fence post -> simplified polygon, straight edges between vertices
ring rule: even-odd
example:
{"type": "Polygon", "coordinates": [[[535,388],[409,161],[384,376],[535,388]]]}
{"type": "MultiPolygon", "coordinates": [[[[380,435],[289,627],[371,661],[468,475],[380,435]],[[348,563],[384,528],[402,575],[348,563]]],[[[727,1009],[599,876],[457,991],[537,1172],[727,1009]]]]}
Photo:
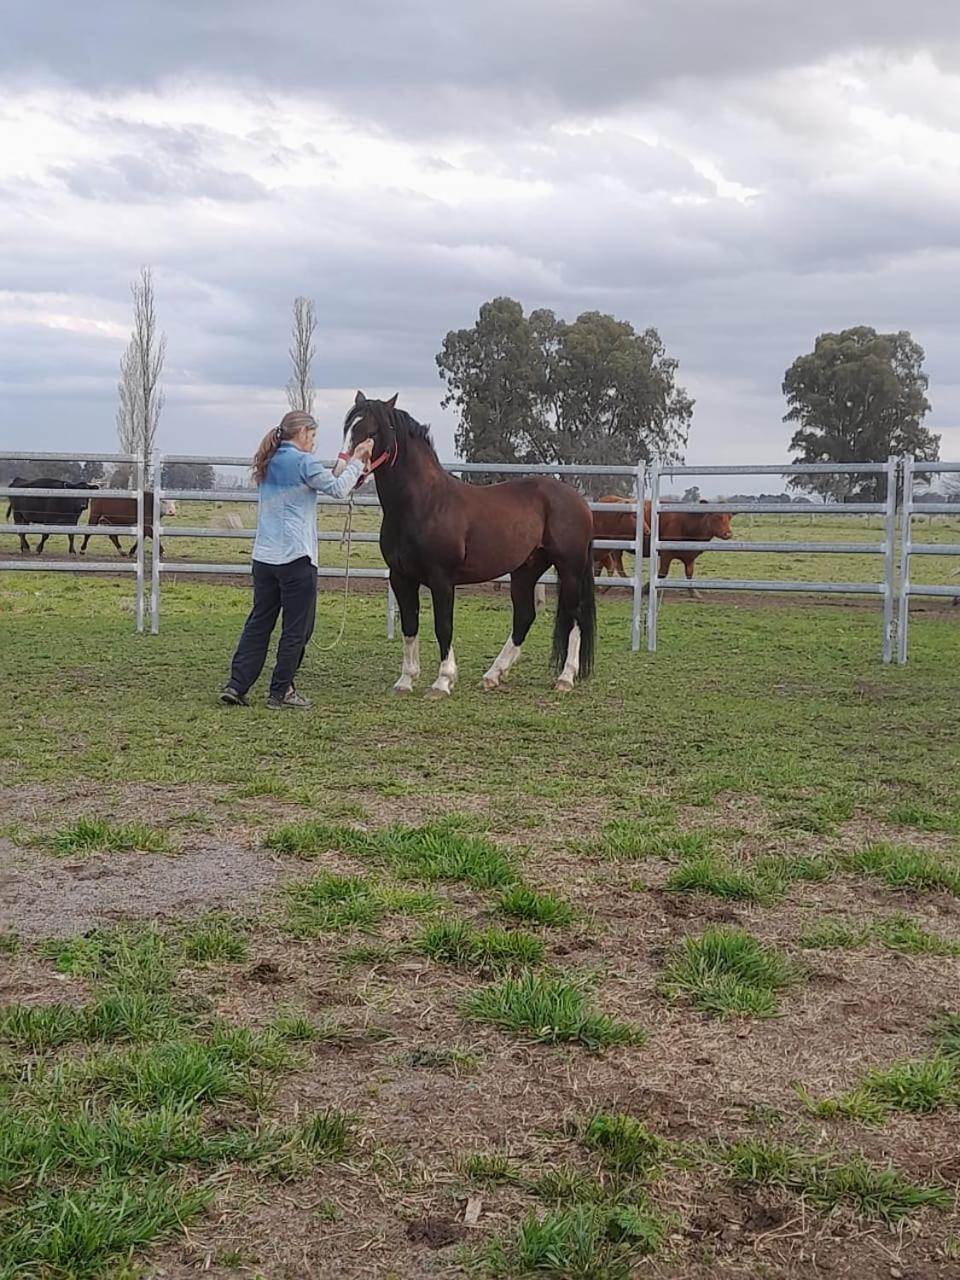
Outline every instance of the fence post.
{"type": "Polygon", "coordinates": [[[651,499],[649,557],[647,643],[648,651],[652,652],[656,651],[657,641],[657,613],[658,607],[657,574],[659,526],[660,462],[657,456],[652,463],[650,475],[651,499]]]}
{"type": "Polygon", "coordinates": [[[160,561],[161,557],[160,544],[162,523],[160,509],[162,501],[162,454],[155,452],[151,459],[153,487],[152,538],[151,611],[151,632],[154,636],[159,633],[160,604],[160,561]]]}
{"type": "Polygon", "coordinates": [[[631,651],[639,651],[641,636],[643,567],[643,508],[645,484],[645,465],[643,461],[638,461],[634,483],[635,489],[635,500],[637,508],[635,515],[635,536],[634,553],[635,557],[632,614],[631,651]]]}
{"type": "Polygon", "coordinates": [[[900,513],[900,578],[899,605],[897,613],[897,660],[900,665],[907,662],[912,528],[912,516],[914,481],[914,456],[906,453],[902,460],[902,479],[900,513]]]}
{"type": "Polygon", "coordinates": [[[136,476],[137,491],[136,496],[137,557],[136,562],[136,630],[139,635],[144,632],[145,597],[145,524],[144,515],[146,472],[144,455],[141,451],[137,461],[136,476]]]}
{"type": "Polygon", "coordinates": [[[882,660],[885,665],[892,661],[895,626],[894,617],[896,502],[897,495],[898,461],[896,457],[890,456],[887,461],[886,472],[887,489],[884,516],[884,580],[882,660]]]}

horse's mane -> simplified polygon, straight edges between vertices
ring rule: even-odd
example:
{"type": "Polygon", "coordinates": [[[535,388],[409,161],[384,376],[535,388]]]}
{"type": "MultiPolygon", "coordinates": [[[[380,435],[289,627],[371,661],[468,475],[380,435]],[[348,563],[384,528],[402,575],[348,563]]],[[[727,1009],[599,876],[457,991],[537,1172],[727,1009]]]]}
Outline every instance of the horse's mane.
{"type": "Polygon", "coordinates": [[[413,440],[424,444],[435,460],[438,458],[429,427],[419,422],[404,410],[392,408],[385,402],[377,400],[367,400],[357,405],[352,406],[345,418],[344,427],[345,434],[353,429],[356,424],[366,416],[371,416],[379,428],[385,428],[393,433],[398,440],[413,440]]]}

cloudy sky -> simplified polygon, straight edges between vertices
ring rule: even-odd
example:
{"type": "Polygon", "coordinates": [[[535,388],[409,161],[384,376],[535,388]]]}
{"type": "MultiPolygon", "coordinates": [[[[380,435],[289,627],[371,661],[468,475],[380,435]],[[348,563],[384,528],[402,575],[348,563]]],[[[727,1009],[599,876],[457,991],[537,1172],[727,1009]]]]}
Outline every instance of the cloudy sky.
{"type": "Polygon", "coordinates": [[[0,54],[0,442],[36,448],[113,448],[117,366],[129,334],[129,283],[143,263],[152,265],[168,351],[161,442],[167,451],[245,453],[282,410],[291,299],[299,291],[315,297],[321,319],[317,374],[324,452],[356,388],[391,395],[434,427],[442,456],[452,456],[452,420],[443,413],[434,356],[447,329],[472,324],[481,301],[502,293],[571,318],[591,308],[659,329],[697,403],[688,461],[782,462],[789,437],[780,390],[784,368],[823,331],[860,323],[911,331],[926,349],[934,427],[944,432],[943,456],[960,458],[960,14],[952,0],[580,0],[488,0],[476,7],[430,0],[355,0],[349,5],[300,0],[11,1],[5,8],[0,54]]]}

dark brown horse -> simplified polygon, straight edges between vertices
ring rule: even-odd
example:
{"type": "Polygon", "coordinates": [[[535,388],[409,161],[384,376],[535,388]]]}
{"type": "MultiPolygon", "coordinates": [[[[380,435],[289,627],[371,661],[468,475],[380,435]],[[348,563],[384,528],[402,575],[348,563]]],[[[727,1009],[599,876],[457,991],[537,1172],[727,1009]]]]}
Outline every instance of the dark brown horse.
{"type": "Polygon", "coordinates": [[[530,477],[487,486],[469,486],[448,473],[439,462],[427,428],[396,407],[396,396],[388,401],[367,400],[360,391],[345,421],[345,439],[353,449],[364,439],[374,439],[374,457],[371,465],[383,514],[379,541],[401,617],[404,650],[402,672],[393,688],[409,693],[419,673],[419,588],[424,584],[431,592],[441,663],[429,696],[449,695],[458,675],[452,644],[455,586],[487,582],[509,573],[514,616],[511,635],[483,679],[483,688],[494,689],[517,659],[535,615],[534,586],[552,564],[559,578],[553,647],[557,691],[566,692],[591,672],[594,650],[596,617],[592,555],[592,517],[589,507],[575,490],[552,477],[530,477]]]}

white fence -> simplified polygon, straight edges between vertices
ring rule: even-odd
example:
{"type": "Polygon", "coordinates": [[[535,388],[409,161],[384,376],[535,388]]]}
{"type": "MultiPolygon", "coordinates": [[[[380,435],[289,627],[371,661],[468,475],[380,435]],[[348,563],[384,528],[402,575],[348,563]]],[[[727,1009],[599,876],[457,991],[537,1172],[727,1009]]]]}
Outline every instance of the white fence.
{"type": "MultiPolygon", "coordinates": [[[[814,464],[785,467],[769,466],[728,466],[697,467],[651,464],[650,562],[650,584],[648,608],[648,650],[655,651],[657,643],[657,617],[660,591],[686,587],[686,582],[658,576],[658,560],[662,552],[694,552],[775,553],[858,554],[883,556],[883,576],[879,582],[809,582],[782,580],[732,579],[699,579],[698,589],[725,591],[768,591],[825,595],[852,594],[880,597],[882,604],[882,661],[891,662],[894,636],[895,540],[898,460],[891,456],[886,463],[860,464],[814,464]],[[715,542],[663,541],[659,536],[663,508],[660,497],[661,477],[778,475],[789,478],[813,475],[861,475],[886,475],[886,494],[884,502],[824,503],[812,508],[816,514],[851,516],[867,514],[883,516],[885,534],[881,543],[849,542],[783,542],[719,541],[715,542]]],[[[670,502],[668,512],[693,513],[809,514],[811,509],[805,505],[748,503],[704,503],[686,504],[670,502]]]]}
{"type": "MultiPolygon", "coordinates": [[[[913,541],[913,520],[922,515],[950,514],[960,518],[960,504],[921,500],[914,493],[917,475],[960,473],[960,463],[919,462],[908,456],[871,464],[823,464],[803,466],[683,466],[653,462],[649,469],[650,505],[647,646],[656,650],[658,609],[663,592],[687,587],[685,580],[658,576],[658,561],[662,552],[695,553],[849,554],[881,557],[883,570],[878,580],[833,582],[697,578],[697,590],[875,596],[881,602],[883,662],[906,662],[910,599],[921,596],[960,597],[960,586],[914,584],[911,576],[913,556],[960,556],[960,543],[922,543],[913,541]],[[812,474],[885,476],[886,497],[874,502],[803,504],[750,502],[666,503],[660,493],[663,478],[776,475],[787,478],[812,474]],[[881,516],[884,536],[877,542],[669,541],[659,536],[663,511],[795,516],[881,516]],[[900,516],[900,577],[897,585],[896,520],[900,516]]],[[[169,464],[249,467],[249,457],[155,455],[148,470],[137,456],[120,454],[0,452],[0,460],[35,462],[97,462],[131,467],[130,488],[89,490],[0,486],[0,498],[127,498],[135,501],[136,521],[130,525],[0,524],[0,533],[93,536],[128,535],[138,539],[135,560],[46,559],[39,557],[0,560],[0,570],[129,573],[136,578],[136,630],[145,630],[145,501],[153,493],[150,604],[151,632],[159,632],[163,578],[168,574],[249,575],[249,563],[168,560],[161,549],[161,539],[254,539],[254,529],[163,526],[163,502],[257,502],[257,492],[249,489],[207,490],[162,488],[163,468],[169,464]]],[[[457,474],[541,474],[575,477],[607,476],[631,480],[632,500],[609,504],[590,502],[591,510],[639,514],[633,540],[597,539],[595,549],[629,551],[635,555],[633,576],[606,578],[603,584],[628,589],[632,597],[630,644],[637,651],[641,640],[645,548],[643,510],[646,468],[642,461],[635,466],[593,466],[449,463],[446,469],[457,474]]],[[[388,636],[394,635],[395,604],[385,568],[320,568],[322,577],[380,580],[386,584],[388,636]]],[[[372,484],[370,495],[350,498],[356,507],[380,509],[372,484]]],[[[352,542],[377,543],[378,533],[354,532],[352,542]]],[[[341,542],[342,534],[322,531],[317,535],[322,542],[341,542]]],[[[344,508],[345,503],[321,497],[320,502],[344,508]]],[[[556,582],[555,575],[544,575],[543,583],[556,582]]]]}
{"type": "Polygon", "coordinates": [[[71,498],[91,500],[95,498],[127,498],[135,501],[135,522],[130,526],[41,524],[0,524],[0,532],[18,534],[22,539],[32,535],[69,535],[87,537],[127,535],[137,538],[136,558],[131,562],[99,561],[76,557],[66,561],[36,559],[30,560],[0,559],[0,570],[19,571],[134,573],[136,585],[135,608],[136,630],[141,633],[144,628],[144,588],[145,578],[144,519],[145,471],[142,457],[126,454],[90,454],[0,451],[0,461],[96,463],[130,466],[131,487],[124,489],[82,489],[0,486],[0,506],[4,498],[12,504],[12,499],[71,498]]]}
{"type": "Polygon", "coordinates": [[[925,584],[913,584],[911,576],[913,556],[960,556],[960,544],[914,543],[913,538],[913,522],[916,517],[925,515],[948,514],[960,517],[960,507],[956,504],[917,499],[915,492],[915,482],[918,475],[960,474],[960,463],[921,462],[906,454],[902,461],[901,535],[900,578],[898,620],[898,662],[905,663],[907,659],[909,608],[910,599],[919,596],[957,598],[960,594],[960,586],[925,584]]]}

